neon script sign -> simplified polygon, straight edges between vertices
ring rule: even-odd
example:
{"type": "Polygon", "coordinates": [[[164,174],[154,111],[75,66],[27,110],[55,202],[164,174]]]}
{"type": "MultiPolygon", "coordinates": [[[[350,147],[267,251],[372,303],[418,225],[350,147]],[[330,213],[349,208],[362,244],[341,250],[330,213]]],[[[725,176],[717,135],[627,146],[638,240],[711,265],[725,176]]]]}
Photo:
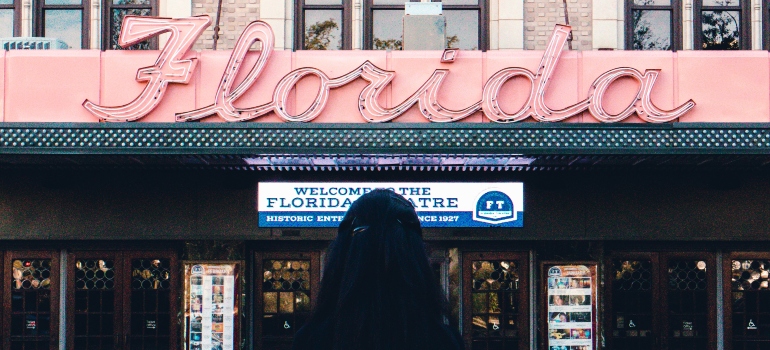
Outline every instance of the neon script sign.
{"type": "MultiPolygon", "coordinates": [[[[550,109],[545,102],[545,95],[572,27],[557,24],[536,72],[517,67],[503,69],[492,75],[484,85],[481,100],[462,110],[451,110],[443,107],[438,100],[438,90],[450,71],[446,69],[436,69],[424,84],[403,102],[393,107],[384,107],[379,102],[380,93],[396,77],[396,72],[383,70],[367,60],[354,70],[342,76],[331,78],[319,69],[309,67],[296,69],[283,77],[273,91],[272,102],[244,109],[233,105],[257,80],[271,55],[274,44],[274,32],[266,22],[254,21],[245,28],[232,52],[211,105],[202,108],[176,114],[176,122],[194,121],[215,115],[229,122],[249,121],[271,112],[289,122],[309,122],[319,116],[328,102],[331,89],[339,88],[360,78],[368,82],[361,92],[358,100],[360,113],[367,122],[388,122],[400,116],[416,104],[424,117],[433,122],[452,122],[460,120],[480,111],[491,121],[502,123],[516,122],[531,118],[543,122],[562,121],[587,110],[599,121],[609,123],[622,121],[635,113],[645,122],[658,123],[671,121],[685,114],[696,105],[691,99],[673,110],[661,110],[651,100],[651,93],[660,70],[648,69],[643,73],[633,68],[616,68],[603,73],[592,83],[585,99],[563,109],[550,109]],[[604,96],[613,82],[622,78],[632,78],[640,83],[634,98],[624,110],[616,114],[607,113],[602,104],[604,96]],[[500,90],[506,82],[518,76],[528,80],[531,87],[529,97],[522,107],[513,114],[505,111],[499,106],[500,90]],[[320,78],[320,87],[311,105],[299,114],[291,114],[286,108],[290,93],[299,81],[308,76],[320,78]],[[250,48],[256,42],[261,42],[263,49],[243,80],[235,87],[235,79],[250,48]]],[[[161,101],[169,83],[187,84],[197,64],[195,58],[185,58],[192,45],[211,21],[207,15],[175,19],[151,17],[125,16],[119,40],[121,46],[131,45],[166,32],[170,33],[169,40],[160,53],[154,65],[138,69],[136,81],[148,81],[145,89],[131,102],[122,106],[101,106],[87,100],[82,105],[102,121],[123,122],[139,120],[153,110],[161,101]]],[[[441,58],[442,62],[454,62],[455,51],[447,50],[441,58]]]]}

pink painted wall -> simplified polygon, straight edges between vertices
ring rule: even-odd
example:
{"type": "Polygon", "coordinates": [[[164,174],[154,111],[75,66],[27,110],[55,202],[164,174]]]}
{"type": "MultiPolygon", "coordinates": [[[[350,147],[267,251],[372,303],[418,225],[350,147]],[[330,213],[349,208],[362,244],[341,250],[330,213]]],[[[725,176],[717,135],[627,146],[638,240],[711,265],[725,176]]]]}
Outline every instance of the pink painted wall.
{"type": "MultiPolygon", "coordinates": [[[[770,122],[770,54],[766,51],[713,52],[695,51],[661,52],[612,51],[569,51],[562,54],[545,99],[548,106],[555,109],[574,104],[587,96],[591,83],[602,73],[617,67],[631,67],[643,72],[647,69],[661,69],[660,75],[653,89],[652,100],[659,108],[672,109],[691,99],[697,102],[695,108],[680,118],[679,122],[770,122]]],[[[135,81],[136,69],[154,64],[158,52],[154,51],[122,51],[69,50],[65,51],[16,51],[0,52],[2,106],[0,120],[7,122],[98,122],[97,118],[81,106],[85,99],[107,106],[127,104],[141,92],[145,84],[135,81]]],[[[291,70],[303,67],[316,67],[333,79],[349,72],[367,60],[384,69],[396,72],[396,77],[380,98],[384,106],[396,105],[410,95],[428,79],[435,69],[448,69],[450,73],[439,91],[439,102],[448,109],[462,109],[480,100],[484,84],[495,72],[508,67],[521,67],[535,72],[543,53],[539,51],[462,51],[454,63],[440,63],[441,52],[423,51],[297,51],[274,51],[263,74],[250,90],[234,104],[239,107],[254,106],[270,102],[276,83],[291,70]]],[[[174,122],[174,113],[187,111],[212,104],[219,81],[230,55],[229,51],[191,52],[200,62],[189,84],[169,84],[167,93],[156,109],[138,121],[145,122],[174,122]]],[[[331,91],[329,103],[315,122],[365,122],[358,111],[358,95],[367,82],[360,79],[331,91]]],[[[638,87],[636,80],[622,79],[613,84],[605,99],[604,107],[609,112],[619,112],[629,104],[638,87]]],[[[506,83],[499,96],[501,107],[508,112],[516,112],[529,94],[528,80],[517,78],[506,83]]],[[[290,107],[295,113],[303,111],[315,97],[319,79],[312,77],[302,80],[290,98],[290,107]]],[[[397,118],[393,122],[428,122],[414,105],[410,111],[397,118]]],[[[587,111],[564,122],[597,122],[587,111]]],[[[259,53],[251,52],[239,77],[244,77],[259,53]]],[[[480,111],[461,122],[490,122],[480,111]]],[[[274,113],[253,120],[256,122],[282,122],[274,113]]],[[[222,122],[217,116],[210,116],[203,122],[222,122]]],[[[634,115],[624,122],[644,122],[634,115]]]]}

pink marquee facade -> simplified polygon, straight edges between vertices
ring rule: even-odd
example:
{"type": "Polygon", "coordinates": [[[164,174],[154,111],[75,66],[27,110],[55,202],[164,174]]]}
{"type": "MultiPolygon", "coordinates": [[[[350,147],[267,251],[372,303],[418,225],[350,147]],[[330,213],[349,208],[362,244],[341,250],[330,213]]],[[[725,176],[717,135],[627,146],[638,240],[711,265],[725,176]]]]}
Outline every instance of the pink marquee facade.
{"type": "MultiPolygon", "coordinates": [[[[652,102],[663,110],[671,110],[693,100],[697,105],[675,120],[681,122],[770,122],[770,54],[766,51],[709,52],[701,51],[654,52],[620,51],[562,51],[544,96],[545,105],[553,109],[565,108],[586,99],[596,78],[617,67],[631,67],[643,73],[647,70],[660,70],[650,94],[652,102]]],[[[2,104],[0,119],[4,122],[99,122],[98,118],[82,106],[86,99],[102,106],[119,106],[130,102],[139,95],[148,83],[135,80],[138,69],[155,64],[159,51],[122,51],[68,50],[64,51],[0,51],[2,104]]],[[[531,51],[460,51],[453,62],[441,63],[442,52],[420,51],[274,51],[269,54],[264,70],[254,83],[234,104],[238,108],[253,107],[269,103],[280,80],[295,69],[306,67],[316,68],[331,78],[344,76],[368,61],[384,70],[395,72],[395,77],[379,97],[379,104],[385,107],[398,105],[421,87],[438,68],[449,72],[438,88],[437,100],[445,109],[461,110],[480,102],[486,82],[494,75],[505,68],[520,67],[535,73],[545,52],[531,51]]],[[[211,105],[232,51],[189,51],[185,57],[198,59],[188,83],[169,83],[161,102],[138,122],[175,122],[175,115],[211,105]]],[[[327,104],[313,122],[318,123],[366,123],[358,109],[359,94],[369,83],[360,77],[330,91],[327,104]]],[[[612,82],[603,95],[602,106],[608,114],[620,113],[633,102],[640,85],[637,79],[623,77],[612,82]]],[[[499,106],[507,113],[514,113],[526,104],[531,88],[528,79],[518,76],[505,83],[498,93],[499,106]]],[[[300,80],[287,96],[286,106],[290,115],[300,113],[310,107],[318,92],[320,78],[310,75],[300,80]]],[[[415,105],[392,121],[410,123],[429,122],[415,105]]],[[[237,76],[236,84],[242,80],[261,53],[251,50],[237,76]]],[[[567,118],[564,122],[593,123],[598,121],[587,110],[567,118]]],[[[492,122],[480,110],[459,121],[474,123],[492,122]]],[[[278,116],[271,112],[251,120],[255,122],[285,122],[278,116]]],[[[213,115],[200,120],[204,122],[224,122],[223,118],[213,115]]],[[[622,122],[641,123],[645,122],[633,114],[622,122]]],[[[534,122],[533,117],[522,122],[534,122]]]]}

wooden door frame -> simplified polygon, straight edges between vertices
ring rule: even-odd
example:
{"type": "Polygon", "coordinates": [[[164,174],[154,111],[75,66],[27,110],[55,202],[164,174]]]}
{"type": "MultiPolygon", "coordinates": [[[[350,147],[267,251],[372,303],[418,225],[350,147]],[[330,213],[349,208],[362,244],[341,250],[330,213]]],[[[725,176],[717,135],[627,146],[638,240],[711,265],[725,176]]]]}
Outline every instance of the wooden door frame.
{"type": "Polygon", "coordinates": [[[263,312],[262,283],[263,260],[268,259],[295,260],[311,260],[311,269],[310,273],[311,277],[311,291],[310,295],[311,303],[311,310],[315,310],[320,283],[320,258],[321,252],[317,250],[307,249],[303,250],[290,251],[286,250],[254,251],[252,255],[252,270],[250,274],[252,282],[253,298],[251,313],[253,328],[249,331],[252,335],[252,340],[253,348],[257,350],[263,349],[262,336],[262,316],[263,312]]]}
{"type": "MultiPolygon", "coordinates": [[[[732,282],[732,260],[757,259],[770,260],[770,253],[764,252],[741,251],[739,252],[731,252],[724,255],[721,268],[723,269],[723,292],[724,328],[724,339],[733,339],[733,323],[732,282]]],[[[732,350],[733,346],[732,342],[726,341],[724,345],[724,350],[732,350]]]]}
{"type": "Polygon", "coordinates": [[[530,289],[529,284],[530,280],[529,251],[460,251],[462,268],[460,272],[460,276],[462,289],[462,309],[461,313],[462,335],[464,341],[467,349],[471,349],[472,335],[472,320],[471,283],[472,261],[477,260],[517,260],[519,263],[519,288],[521,292],[519,298],[519,310],[519,349],[526,349],[531,342],[530,335],[530,289]]]}
{"type": "Polygon", "coordinates": [[[169,284],[169,345],[172,349],[182,345],[179,340],[179,336],[181,329],[178,316],[179,312],[179,295],[181,286],[180,281],[184,278],[184,274],[181,270],[178,264],[177,254],[172,250],[127,250],[120,252],[123,268],[120,272],[125,278],[125,282],[122,287],[121,293],[123,298],[122,304],[122,311],[125,313],[122,318],[122,325],[123,329],[122,336],[124,340],[123,344],[124,348],[130,348],[131,323],[131,309],[132,259],[137,258],[150,258],[169,259],[169,272],[172,278],[169,284]],[[179,276],[175,280],[172,276],[179,276]]]}
{"type": "Polygon", "coordinates": [[[116,348],[124,348],[126,339],[123,330],[123,316],[122,318],[123,304],[121,289],[125,283],[125,278],[120,275],[123,270],[121,251],[111,250],[105,250],[93,251],[89,250],[87,251],[71,251],[67,253],[67,261],[66,302],[66,315],[67,349],[74,349],[75,332],[74,328],[75,324],[75,294],[76,290],[75,285],[74,269],[70,269],[77,259],[114,259],[113,265],[114,275],[114,297],[113,304],[114,312],[113,316],[114,344],[116,348]]]}
{"type": "Polygon", "coordinates": [[[537,302],[539,307],[537,324],[540,329],[539,335],[540,337],[538,349],[548,349],[548,290],[548,281],[547,266],[560,265],[580,265],[593,266],[592,283],[595,286],[592,298],[592,313],[593,317],[596,321],[592,320],[592,348],[598,349],[599,340],[599,336],[603,330],[599,321],[599,314],[598,301],[600,297],[599,279],[600,275],[600,262],[591,260],[578,260],[574,261],[566,260],[547,260],[539,262],[539,271],[541,277],[539,281],[537,302]]]}
{"type": "MultiPolygon", "coordinates": [[[[659,259],[660,263],[659,274],[661,283],[667,281],[668,275],[667,267],[669,262],[672,258],[679,259],[688,259],[701,260],[705,261],[707,265],[706,271],[708,271],[710,266],[714,266],[712,274],[706,273],[707,283],[707,325],[708,335],[707,340],[708,348],[702,350],[716,350],[717,338],[716,333],[717,329],[716,320],[716,302],[717,294],[716,290],[717,278],[717,270],[722,266],[716,266],[716,253],[709,251],[701,251],[697,252],[661,252],[659,259]]],[[[661,304],[664,311],[661,318],[661,349],[668,349],[668,343],[669,321],[668,312],[669,302],[666,294],[667,290],[661,290],[661,304]]],[[[659,288],[666,288],[667,284],[663,283],[659,288]]]]}
{"type": "MultiPolygon", "coordinates": [[[[611,252],[605,257],[604,266],[604,274],[605,278],[604,295],[605,304],[603,316],[603,329],[605,333],[613,330],[613,321],[612,283],[613,278],[611,266],[613,260],[619,259],[628,260],[639,260],[646,259],[650,261],[652,265],[651,270],[651,279],[652,301],[661,300],[660,290],[659,286],[661,282],[659,270],[660,266],[659,258],[661,254],[654,252],[611,252]]],[[[662,332],[661,325],[661,317],[660,313],[652,312],[652,325],[651,330],[653,333],[655,348],[660,348],[662,332]]],[[[605,337],[609,349],[613,349],[613,337],[610,335],[605,337]]]]}
{"type": "MultiPolygon", "coordinates": [[[[12,261],[15,259],[50,259],[51,263],[50,280],[50,350],[58,350],[60,333],[59,335],[60,289],[59,252],[54,250],[11,250],[4,253],[0,252],[0,256],[3,256],[3,272],[0,272],[0,277],[2,277],[12,269],[12,261]]],[[[2,319],[0,322],[3,326],[2,344],[0,344],[0,349],[10,349],[10,344],[11,290],[7,283],[3,282],[4,287],[0,287],[0,295],[2,295],[2,319]]]]}

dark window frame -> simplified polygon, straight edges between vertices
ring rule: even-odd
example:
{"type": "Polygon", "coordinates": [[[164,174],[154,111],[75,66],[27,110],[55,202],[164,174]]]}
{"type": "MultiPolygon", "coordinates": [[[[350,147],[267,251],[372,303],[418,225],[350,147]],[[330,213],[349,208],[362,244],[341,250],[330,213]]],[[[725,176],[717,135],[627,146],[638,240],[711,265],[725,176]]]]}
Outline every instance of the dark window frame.
{"type": "Polygon", "coordinates": [[[0,301],[0,322],[4,327],[0,330],[1,336],[0,349],[11,349],[11,335],[12,301],[11,301],[13,290],[11,286],[10,279],[4,279],[10,276],[8,271],[12,271],[12,261],[16,259],[46,259],[50,260],[50,303],[50,310],[49,341],[52,349],[58,347],[60,334],[59,331],[60,298],[64,297],[60,293],[60,285],[59,283],[60,273],[59,269],[60,265],[59,260],[60,256],[58,251],[48,250],[12,250],[0,255],[3,259],[0,262],[4,272],[0,273],[0,277],[3,277],[3,284],[0,288],[0,296],[2,296],[2,301],[0,301]]]}
{"type": "Polygon", "coordinates": [[[305,50],[304,46],[305,38],[305,11],[310,10],[327,10],[342,11],[342,21],[340,30],[342,37],[342,50],[348,50],[352,49],[352,4],[350,0],[341,0],[342,3],[338,5],[307,5],[305,0],[295,0],[294,43],[294,50],[305,50]]]}
{"type": "MultiPolygon", "coordinates": [[[[612,335],[614,317],[613,313],[612,282],[614,278],[612,267],[612,260],[649,260],[652,264],[652,286],[653,302],[657,302],[657,306],[652,315],[652,334],[656,348],[667,349],[672,338],[669,305],[671,299],[668,288],[669,278],[668,266],[671,261],[684,259],[701,260],[706,262],[706,274],[707,282],[706,293],[707,297],[706,336],[708,347],[702,350],[715,350],[717,342],[717,291],[717,270],[724,267],[717,265],[716,253],[712,251],[679,251],[681,252],[647,250],[635,251],[616,250],[608,253],[605,257],[604,263],[606,267],[603,272],[606,283],[597,290],[603,292],[605,303],[602,316],[604,320],[600,322],[604,329],[609,347],[614,349],[613,344],[616,340],[612,335]]],[[[730,278],[729,274],[723,276],[723,281],[730,278]]],[[[729,284],[723,289],[724,293],[729,290],[729,284]]],[[[722,264],[730,260],[725,258],[722,264]]],[[[727,325],[726,319],[723,325],[727,325]]],[[[725,307],[729,304],[725,302],[725,307]]]]}
{"type": "Polygon", "coordinates": [[[624,12],[625,26],[625,50],[634,50],[633,43],[633,31],[634,27],[633,20],[633,11],[638,10],[665,10],[671,12],[671,22],[670,26],[671,40],[671,44],[670,51],[682,50],[683,46],[683,30],[682,4],[680,0],[671,0],[671,4],[666,6],[658,5],[636,5],[633,0],[626,0],[624,12]]]}
{"type": "MultiPolygon", "coordinates": [[[[250,310],[252,320],[250,334],[251,334],[252,348],[256,350],[262,350],[266,348],[263,345],[265,340],[272,341],[277,343],[282,341],[290,344],[291,339],[279,336],[267,338],[263,336],[263,317],[264,313],[263,286],[263,273],[264,261],[272,259],[279,260],[309,260],[311,265],[310,268],[310,291],[311,309],[315,309],[316,304],[320,287],[321,273],[321,254],[319,249],[306,249],[286,250],[280,249],[276,250],[254,251],[251,255],[252,259],[251,264],[251,270],[249,277],[251,304],[250,310]]],[[[299,330],[302,326],[295,325],[295,330],[299,330]]]]}
{"type": "MultiPolygon", "coordinates": [[[[725,254],[721,268],[723,269],[723,294],[724,320],[725,339],[736,340],[734,336],[734,312],[732,282],[732,260],[766,260],[770,259],[770,253],[758,251],[740,251],[725,254]]],[[[737,339],[745,344],[748,341],[754,340],[767,344],[767,340],[762,337],[754,338],[745,335],[737,339]]],[[[734,350],[733,341],[726,341],[724,345],[724,350],[734,350]]]]}
{"type": "Polygon", "coordinates": [[[0,5],[0,10],[14,10],[13,21],[13,36],[16,37],[21,35],[21,0],[14,0],[12,4],[4,4],[0,5]]]}
{"type": "MultiPolygon", "coordinates": [[[[150,16],[158,16],[158,0],[150,0],[150,5],[130,4],[125,4],[115,5],[112,0],[106,0],[106,3],[102,7],[101,46],[103,50],[111,50],[110,43],[112,32],[112,9],[121,9],[130,10],[135,9],[139,10],[146,9],[150,9],[151,13],[150,16]]],[[[150,49],[154,50],[158,49],[158,41],[157,36],[149,40],[150,45],[150,49]]]]}
{"type": "MultiPolygon", "coordinates": [[[[67,268],[69,272],[65,287],[66,293],[62,296],[66,301],[66,319],[67,349],[75,349],[76,338],[84,338],[88,340],[104,336],[77,335],[75,330],[76,320],[76,292],[81,291],[75,287],[76,276],[73,270],[76,261],[82,259],[112,259],[114,263],[115,280],[113,306],[114,344],[116,348],[130,348],[132,338],[131,321],[134,314],[131,308],[131,278],[131,263],[132,259],[149,257],[154,258],[169,259],[170,271],[174,271],[176,278],[171,279],[169,292],[171,301],[169,305],[169,331],[168,344],[173,347],[179,344],[180,324],[177,320],[180,305],[176,301],[180,299],[183,292],[181,280],[185,275],[181,273],[180,264],[175,251],[171,250],[74,250],[67,253],[67,268]]],[[[88,310],[80,314],[89,314],[88,310]]]]}
{"type": "MultiPolygon", "coordinates": [[[[518,262],[519,287],[517,293],[517,300],[519,308],[515,315],[515,321],[518,325],[518,336],[500,338],[516,339],[509,342],[513,344],[517,344],[519,349],[525,349],[533,341],[530,336],[530,327],[537,327],[537,322],[532,322],[530,316],[530,304],[538,302],[530,299],[530,285],[533,281],[533,276],[530,276],[530,266],[529,253],[525,251],[510,250],[502,251],[484,251],[466,250],[461,253],[462,258],[459,278],[463,285],[461,293],[462,303],[462,309],[460,313],[462,322],[462,336],[467,349],[473,348],[473,304],[472,300],[474,292],[472,288],[472,266],[475,261],[493,260],[498,261],[514,261],[518,262]]],[[[488,347],[488,340],[496,338],[487,336],[482,338],[488,347]]]]}
{"type": "MultiPolygon", "coordinates": [[[[478,49],[482,51],[487,51],[489,47],[489,0],[478,0],[478,4],[474,5],[443,5],[442,11],[475,10],[479,13],[478,23],[479,37],[478,49]]],[[[374,0],[364,0],[363,23],[364,23],[363,38],[363,48],[369,50],[373,50],[373,18],[374,11],[381,10],[399,10],[404,11],[405,5],[380,5],[374,4],[374,0]]],[[[419,2],[419,0],[407,0],[410,2],[419,2]]],[[[441,0],[432,0],[432,2],[441,2],[441,0]]]]}
{"type": "Polygon", "coordinates": [[[739,11],[740,18],[739,23],[740,27],[739,31],[741,36],[739,50],[751,50],[751,25],[750,0],[740,0],[739,6],[703,6],[703,0],[695,0],[693,6],[693,33],[694,39],[693,50],[703,50],[702,29],[702,11],[739,11]]]}
{"type": "Polygon", "coordinates": [[[34,36],[43,37],[45,36],[45,10],[80,10],[82,14],[81,37],[81,48],[73,47],[72,49],[90,49],[90,23],[91,17],[90,10],[91,0],[81,0],[81,4],[71,5],[49,5],[45,4],[45,0],[34,1],[33,18],[33,22],[34,36]]]}

